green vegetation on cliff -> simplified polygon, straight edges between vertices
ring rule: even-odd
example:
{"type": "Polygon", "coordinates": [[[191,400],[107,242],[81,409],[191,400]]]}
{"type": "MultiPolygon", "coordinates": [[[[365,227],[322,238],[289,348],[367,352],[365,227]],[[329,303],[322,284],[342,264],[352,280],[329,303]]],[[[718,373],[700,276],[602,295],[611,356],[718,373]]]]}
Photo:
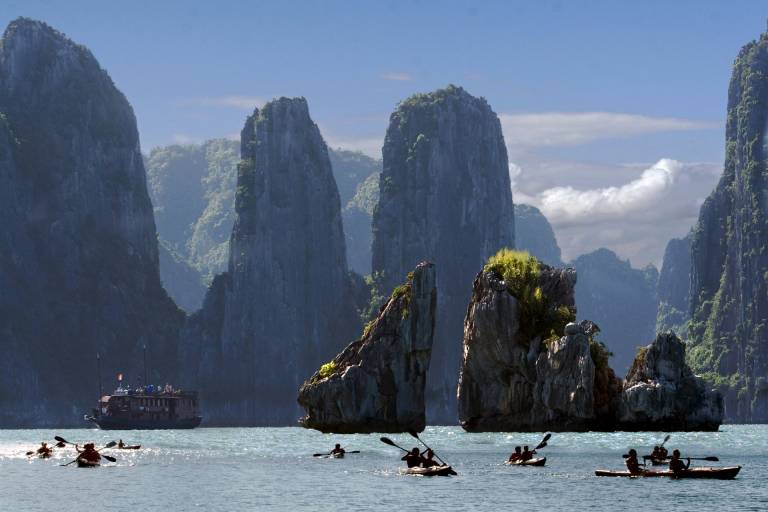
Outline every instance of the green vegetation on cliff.
{"type": "Polygon", "coordinates": [[[540,285],[539,280],[541,265],[537,258],[524,251],[519,251],[503,248],[490,258],[484,267],[484,271],[494,273],[504,280],[505,285],[511,294],[519,301],[521,308],[520,318],[521,330],[529,339],[538,336],[548,340],[562,335],[566,324],[575,320],[575,313],[569,308],[565,306],[551,306],[540,285]]]}

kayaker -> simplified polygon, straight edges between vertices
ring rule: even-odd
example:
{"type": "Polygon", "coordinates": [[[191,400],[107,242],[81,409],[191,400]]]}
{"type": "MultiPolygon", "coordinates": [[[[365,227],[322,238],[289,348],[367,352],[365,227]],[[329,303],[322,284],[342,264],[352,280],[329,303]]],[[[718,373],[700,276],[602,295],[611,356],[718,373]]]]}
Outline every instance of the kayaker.
{"type": "Polygon", "coordinates": [[[516,446],[513,453],[509,456],[508,461],[509,462],[515,462],[521,459],[522,455],[521,448],[520,446],[516,446]]]}
{"type": "Polygon", "coordinates": [[[123,439],[119,439],[118,446],[119,449],[123,449],[125,446],[125,445],[122,440],[123,439]]]}
{"type": "Polygon", "coordinates": [[[641,474],[643,471],[638,460],[637,451],[634,449],[630,449],[627,457],[625,461],[626,465],[628,469],[631,474],[641,474]]]}
{"type": "Polygon", "coordinates": [[[523,448],[520,459],[523,461],[526,461],[531,460],[536,452],[534,449],[532,452],[526,444],[523,448]]]}
{"type": "Polygon", "coordinates": [[[99,463],[101,459],[101,456],[95,448],[94,443],[88,443],[84,445],[83,450],[80,450],[79,446],[75,444],[76,451],[80,454],[79,458],[84,460],[90,463],[99,463]]]}
{"type": "Polygon", "coordinates": [[[441,465],[436,461],[434,459],[434,452],[430,449],[428,449],[423,453],[427,456],[422,458],[421,466],[426,468],[441,465]]]}
{"type": "Polygon", "coordinates": [[[342,455],[345,454],[345,450],[342,448],[340,444],[335,444],[335,448],[330,452],[330,455],[334,455],[338,454],[342,455]]]}
{"type": "Polygon", "coordinates": [[[687,459],[687,464],[682,461],[680,457],[680,451],[677,449],[675,449],[669,462],[669,469],[676,475],[677,475],[690,468],[690,458],[687,459]]]}
{"type": "Polygon", "coordinates": [[[52,448],[48,447],[46,442],[42,442],[40,448],[38,448],[36,453],[41,457],[47,457],[51,456],[52,452],[52,448]]]}
{"type": "Polygon", "coordinates": [[[418,447],[416,447],[400,459],[407,463],[408,468],[419,467],[425,459],[421,455],[418,447]]]}

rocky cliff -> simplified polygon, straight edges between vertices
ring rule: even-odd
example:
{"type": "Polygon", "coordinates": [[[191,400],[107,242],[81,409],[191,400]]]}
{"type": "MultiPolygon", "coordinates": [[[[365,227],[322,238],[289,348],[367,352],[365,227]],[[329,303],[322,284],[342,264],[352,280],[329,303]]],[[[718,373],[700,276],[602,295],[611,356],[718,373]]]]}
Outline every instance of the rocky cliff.
{"type": "MultiPolygon", "coordinates": [[[[173,255],[197,271],[201,282],[209,283],[215,274],[226,271],[229,258],[229,240],[235,218],[235,193],[237,186],[237,166],[240,160],[240,142],[227,139],[214,139],[201,144],[176,145],[154,148],[146,159],[148,178],[160,239],[173,255]]],[[[378,200],[378,173],[381,167],[381,162],[356,152],[329,149],[328,152],[340,194],[349,268],[363,275],[370,274],[371,258],[371,221],[373,208],[378,200]]],[[[161,276],[166,288],[176,302],[187,310],[202,303],[205,289],[193,296],[193,291],[200,288],[189,282],[189,276],[179,268],[161,259],[161,276]]]]}
{"type": "Polygon", "coordinates": [[[426,424],[424,392],[431,356],[437,304],[436,274],[433,263],[420,263],[408,277],[408,281],[395,289],[376,319],[366,326],[362,338],[352,343],[331,361],[320,368],[300,389],[298,401],[308,412],[301,422],[305,427],[318,429],[324,432],[355,433],[422,431],[426,424]]]}
{"type": "Polygon", "coordinates": [[[166,241],[159,239],[159,269],[162,283],[167,292],[173,299],[177,306],[190,314],[201,307],[206,288],[202,282],[202,278],[198,270],[190,266],[184,258],[172,249],[166,241]]]}
{"type": "Polygon", "coordinates": [[[574,293],[576,274],[572,269],[557,269],[542,264],[525,253],[504,251],[491,259],[474,281],[473,292],[464,323],[464,355],[459,379],[458,394],[459,419],[463,428],[470,431],[584,430],[595,420],[594,396],[595,366],[590,353],[590,342],[580,326],[568,322],[575,318],[574,293]],[[558,334],[564,331],[568,324],[567,336],[560,338],[558,334]]]}
{"type": "Polygon", "coordinates": [[[768,252],[765,247],[768,236],[768,196],[766,192],[765,173],[768,148],[766,129],[768,122],[768,34],[763,34],[759,39],[746,45],[735,60],[728,93],[724,172],[716,188],[702,206],[691,244],[692,259],[691,282],[692,340],[694,345],[689,352],[689,360],[696,370],[705,374],[710,381],[725,392],[725,417],[736,422],[764,422],[768,421],[768,302],[768,252]]]}
{"type": "Polygon", "coordinates": [[[659,302],[657,314],[656,331],[661,332],[672,330],[680,336],[686,338],[688,334],[688,325],[690,318],[690,288],[691,266],[691,234],[681,239],[673,239],[668,242],[665,252],[657,288],[657,293],[659,302]]]}
{"type": "Polygon", "coordinates": [[[305,377],[340,349],[360,328],[350,291],[351,284],[347,268],[339,198],[325,144],[303,98],[281,98],[268,103],[249,117],[241,134],[241,151],[236,198],[236,218],[231,237],[229,267],[227,274],[215,280],[207,295],[203,309],[191,318],[185,337],[183,357],[199,369],[192,383],[210,395],[204,396],[207,415],[213,423],[238,424],[293,424],[300,413],[294,395],[305,377]]]}
{"type": "Polygon", "coordinates": [[[559,247],[551,224],[538,208],[524,204],[514,204],[515,228],[515,245],[517,249],[527,251],[541,261],[552,266],[563,266],[560,247],[559,247]]]}
{"type": "Polygon", "coordinates": [[[432,93],[415,95],[402,102],[391,116],[383,149],[383,169],[380,179],[380,200],[373,217],[373,244],[372,267],[382,290],[392,289],[401,277],[419,262],[426,259],[434,262],[440,270],[436,335],[427,393],[428,420],[433,423],[454,423],[456,419],[455,387],[461,355],[462,319],[469,298],[468,289],[476,270],[499,248],[514,245],[514,213],[510,186],[507,155],[499,119],[484,99],[473,97],[460,87],[450,86],[432,93]]]}
{"type": "Polygon", "coordinates": [[[600,326],[602,339],[610,346],[614,355],[613,366],[622,374],[627,371],[639,346],[654,338],[658,300],[656,294],[658,271],[652,266],[641,269],[632,268],[628,261],[622,261],[609,249],[599,249],[593,252],[577,258],[570,264],[575,268],[579,278],[576,288],[576,302],[581,316],[592,320],[600,326]]]}
{"type": "MultiPolygon", "coordinates": [[[[226,271],[229,255],[229,239],[235,219],[235,195],[237,175],[237,165],[240,160],[239,142],[227,139],[214,139],[199,145],[175,145],[153,149],[146,161],[149,185],[160,238],[168,245],[170,249],[199,272],[204,282],[209,282],[215,274],[226,271]]],[[[170,285],[174,276],[164,276],[164,281],[170,285]]]]}
{"type": "Polygon", "coordinates": [[[717,431],[723,419],[723,400],[719,391],[709,389],[703,380],[693,375],[685,360],[685,344],[671,332],[659,334],[651,344],[640,349],[626,378],[623,387],[619,417],[620,429],[625,430],[657,430],[662,429],[666,431],[683,430],[692,430],[717,431]]]}
{"type": "Polygon", "coordinates": [[[0,340],[0,426],[82,424],[82,414],[92,407],[99,391],[95,370],[95,354],[101,353],[105,388],[118,371],[125,373],[132,385],[141,374],[142,346],[147,345],[150,377],[154,383],[175,380],[176,341],[183,317],[161,286],[158,268],[158,245],[134,115],[129,103],[89,51],[43,23],[21,18],[9,24],[0,43],[0,218],[4,219],[0,239],[0,340]]]}

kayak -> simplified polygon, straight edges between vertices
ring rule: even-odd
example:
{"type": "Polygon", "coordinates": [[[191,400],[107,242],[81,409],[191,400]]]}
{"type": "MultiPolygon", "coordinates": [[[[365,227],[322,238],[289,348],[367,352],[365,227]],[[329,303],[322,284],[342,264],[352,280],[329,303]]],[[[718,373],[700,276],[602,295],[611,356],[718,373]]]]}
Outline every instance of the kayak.
{"type": "Polygon", "coordinates": [[[663,470],[655,471],[647,470],[637,474],[632,474],[628,471],[596,470],[595,476],[620,477],[665,477],[688,478],[719,479],[725,480],[730,479],[734,479],[741,469],[741,466],[734,467],[698,467],[685,470],[676,475],[670,470],[663,470]]]}
{"type": "Polygon", "coordinates": [[[401,470],[401,473],[406,475],[427,476],[449,476],[453,474],[456,474],[452,467],[447,465],[441,466],[434,466],[426,468],[422,467],[416,467],[408,468],[401,470]]]}
{"type": "Polygon", "coordinates": [[[538,458],[530,459],[526,461],[518,461],[510,462],[508,461],[504,464],[511,466],[515,465],[520,466],[535,466],[540,467],[545,465],[546,461],[546,457],[541,457],[543,458],[538,458]]]}
{"type": "Polygon", "coordinates": [[[80,468],[90,468],[99,467],[100,463],[97,461],[89,461],[85,459],[81,458],[77,458],[77,466],[80,468]]]}
{"type": "Polygon", "coordinates": [[[345,453],[335,453],[331,455],[331,457],[336,459],[340,459],[344,458],[345,453]]]}
{"type": "Polygon", "coordinates": [[[36,456],[41,459],[47,459],[53,456],[52,455],[51,453],[41,453],[36,456]]]}
{"type": "Polygon", "coordinates": [[[128,446],[118,447],[118,449],[129,450],[137,450],[141,448],[141,445],[131,445],[133,446],[128,446]]]}

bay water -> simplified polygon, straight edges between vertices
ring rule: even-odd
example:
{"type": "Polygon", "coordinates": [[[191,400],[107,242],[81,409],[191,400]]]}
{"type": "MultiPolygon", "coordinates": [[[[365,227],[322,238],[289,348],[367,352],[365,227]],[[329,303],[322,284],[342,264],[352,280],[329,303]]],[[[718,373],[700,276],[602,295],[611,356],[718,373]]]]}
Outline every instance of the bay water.
{"type": "MultiPolygon", "coordinates": [[[[663,440],[664,432],[615,433],[555,433],[540,455],[548,457],[546,467],[509,467],[502,464],[516,444],[537,445],[543,434],[519,433],[469,434],[457,427],[428,427],[421,437],[458,471],[458,476],[429,478],[401,475],[400,451],[379,441],[380,435],[328,435],[300,428],[203,428],[182,431],[0,430],[0,511],[161,511],[166,512],[280,510],[292,511],[363,510],[586,510],[658,509],[673,510],[768,510],[768,425],[725,425],[716,433],[674,433],[666,446],[692,456],[718,456],[721,462],[700,465],[743,466],[735,481],[605,478],[594,477],[594,469],[625,469],[621,455],[634,446],[642,456],[663,440]],[[91,441],[101,444],[121,438],[128,444],[143,444],[141,451],[106,450],[118,460],[93,470],[59,466],[75,458],[72,448],[58,449],[50,461],[26,457],[25,452],[36,449],[41,441],[53,441],[54,434],[79,443],[91,441]],[[316,458],[311,454],[330,450],[337,441],[349,450],[361,450],[342,459],[316,458]]],[[[407,434],[386,435],[407,449],[420,445],[407,434]]]]}

